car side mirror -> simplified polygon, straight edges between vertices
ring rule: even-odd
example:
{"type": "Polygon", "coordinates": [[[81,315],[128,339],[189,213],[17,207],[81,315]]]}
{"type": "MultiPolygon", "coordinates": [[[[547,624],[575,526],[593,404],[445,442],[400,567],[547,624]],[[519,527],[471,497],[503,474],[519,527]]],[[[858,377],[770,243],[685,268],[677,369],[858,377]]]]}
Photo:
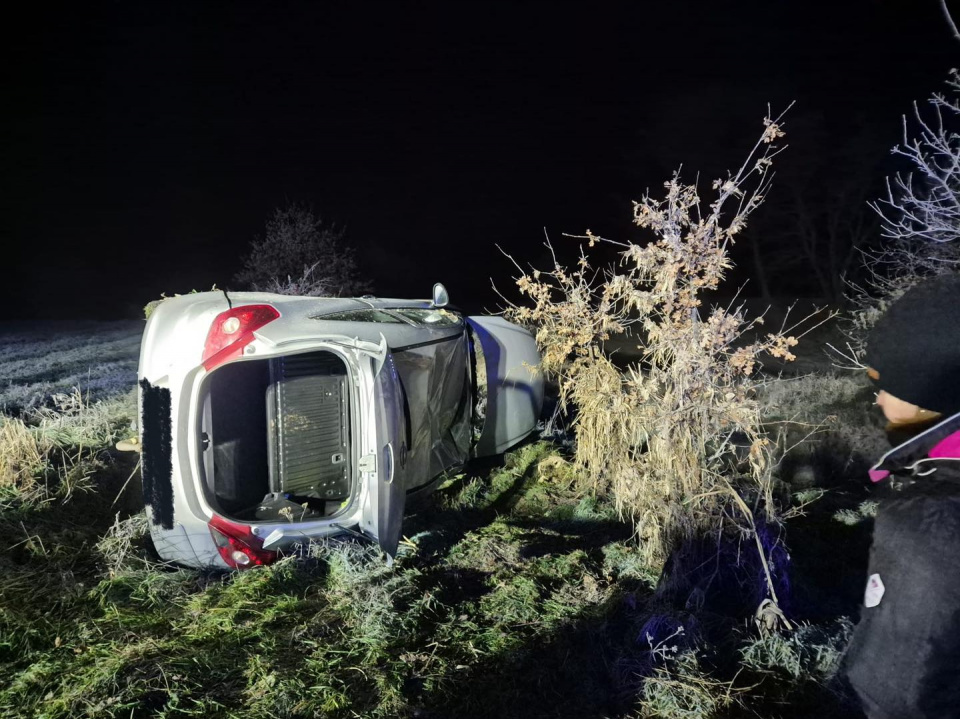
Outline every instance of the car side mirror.
{"type": "Polygon", "coordinates": [[[449,303],[449,295],[447,290],[444,285],[440,283],[436,283],[433,288],[433,294],[432,303],[434,307],[441,308],[447,306],[449,303]]]}

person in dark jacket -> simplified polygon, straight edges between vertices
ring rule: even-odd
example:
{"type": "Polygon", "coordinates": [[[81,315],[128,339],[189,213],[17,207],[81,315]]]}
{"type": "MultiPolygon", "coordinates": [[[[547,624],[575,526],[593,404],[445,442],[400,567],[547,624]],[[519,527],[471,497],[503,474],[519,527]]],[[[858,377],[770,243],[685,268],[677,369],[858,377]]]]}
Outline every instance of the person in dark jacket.
{"type": "Polygon", "coordinates": [[[906,293],[876,325],[869,338],[866,358],[870,375],[878,387],[877,402],[890,422],[887,432],[899,442],[870,469],[870,480],[882,483],[884,495],[876,518],[861,616],[845,659],[845,672],[870,719],[960,719],[960,276],[929,279],[906,293]]]}

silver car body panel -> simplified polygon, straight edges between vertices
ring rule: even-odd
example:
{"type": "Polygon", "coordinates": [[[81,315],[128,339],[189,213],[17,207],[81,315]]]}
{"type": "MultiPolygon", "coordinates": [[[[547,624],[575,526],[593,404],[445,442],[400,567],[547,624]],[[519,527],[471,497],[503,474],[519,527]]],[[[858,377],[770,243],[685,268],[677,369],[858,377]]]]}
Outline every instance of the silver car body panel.
{"type": "MultiPolygon", "coordinates": [[[[469,317],[465,323],[448,319],[436,328],[424,322],[396,321],[396,310],[429,311],[430,301],[375,298],[315,298],[256,293],[205,292],[168,298],[155,308],[144,331],[140,355],[141,413],[145,391],[169,392],[170,476],[158,480],[171,483],[172,505],[161,512],[154,497],[146,496],[153,540],[161,558],[195,567],[226,567],[206,525],[219,512],[204,487],[205,459],[201,439],[207,379],[221,368],[206,371],[200,359],[213,320],[228,308],[266,303],[276,309],[281,317],[256,330],[241,356],[228,363],[253,361],[322,350],[340,357],[348,371],[353,487],[351,498],[336,515],[302,521],[245,522],[268,550],[357,528],[377,541],[392,556],[399,542],[406,494],[426,485],[446,471],[464,464],[472,456],[495,454],[504,451],[534,431],[542,400],[542,382],[532,369],[540,360],[530,333],[497,317],[469,317]],[[481,436],[472,450],[472,341],[482,344],[488,379],[487,415],[481,436]],[[348,313],[370,311],[362,317],[380,317],[376,310],[387,310],[393,321],[351,321],[348,313]]],[[[141,432],[150,418],[142,417],[141,432]]]]}
{"type": "Polygon", "coordinates": [[[476,456],[500,454],[526,437],[538,421],[543,402],[543,380],[538,371],[540,357],[534,339],[528,331],[497,316],[470,316],[468,321],[478,342],[482,345],[487,377],[487,396],[486,421],[475,451],[476,456]]]}

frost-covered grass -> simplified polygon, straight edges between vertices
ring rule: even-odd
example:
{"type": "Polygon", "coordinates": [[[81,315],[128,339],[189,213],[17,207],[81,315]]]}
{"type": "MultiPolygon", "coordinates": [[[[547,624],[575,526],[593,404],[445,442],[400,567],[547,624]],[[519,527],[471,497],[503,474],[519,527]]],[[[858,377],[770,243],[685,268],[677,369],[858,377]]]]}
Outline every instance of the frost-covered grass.
{"type": "Polygon", "coordinates": [[[400,557],[389,567],[374,545],[349,539],[315,545],[304,555],[246,573],[212,574],[160,566],[149,554],[143,514],[112,503],[125,476],[102,455],[92,490],[0,513],[14,548],[0,557],[0,667],[7,679],[0,688],[0,716],[73,717],[183,716],[264,717],[473,717],[506,716],[633,717],[806,716],[844,706],[829,686],[846,634],[830,624],[760,641],[749,626],[732,627],[728,647],[691,647],[641,676],[629,670],[650,648],[640,629],[657,608],[655,574],[642,564],[629,525],[619,521],[609,504],[577,496],[564,482],[540,470],[557,456],[548,443],[534,443],[508,455],[503,465],[485,466],[452,478],[407,521],[400,557]],[[786,711],[795,697],[799,714],[786,711]]]}
{"type": "Polygon", "coordinates": [[[77,387],[89,402],[125,393],[135,384],[138,356],[143,323],[139,321],[109,322],[51,322],[16,322],[0,323],[0,412],[15,414],[24,410],[51,404],[51,398],[57,394],[69,394],[77,387]]]}
{"type": "MultiPolygon", "coordinates": [[[[77,393],[26,399],[15,416],[0,416],[0,471],[0,669],[0,717],[490,717],[753,717],[858,716],[845,700],[835,676],[838,658],[849,635],[850,592],[841,577],[852,572],[857,595],[862,590],[854,560],[875,505],[836,475],[824,486],[783,491],[801,510],[787,524],[786,535],[796,567],[790,615],[806,621],[796,633],[759,638],[751,622],[719,615],[688,597],[678,609],[664,604],[658,571],[645,563],[631,530],[606,499],[578,493],[571,463],[550,442],[531,442],[498,461],[478,463],[448,480],[406,520],[399,558],[389,567],[374,545],[352,539],[329,541],[264,569],[224,575],[161,566],[151,554],[136,481],[135,456],[112,452],[112,444],[128,428],[135,410],[132,379],[111,381],[115,393],[98,402],[77,393]],[[697,620],[689,642],[662,641],[654,658],[645,631],[651,617],[666,612],[697,620]],[[833,519],[841,511],[857,514],[852,526],[833,519]]],[[[793,386],[807,392],[806,400],[783,396],[768,414],[792,400],[806,421],[844,401],[828,379],[793,386]]],[[[116,326],[111,326],[98,346],[132,341],[116,326]]],[[[20,347],[44,358],[38,333],[20,347]]],[[[92,338],[83,352],[97,355],[92,338]]]]}
{"type": "MultiPolygon", "coordinates": [[[[604,665],[585,649],[569,657],[570,649],[605,634],[607,621],[621,622],[624,593],[649,591],[636,579],[611,575],[602,548],[628,540],[630,531],[604,510],[536,478],[539,461],[554,452],[548,444],[532,444],[509,456],[504,466],[456,478],[411,520],[400,558],[389,568],[373,545],[342,540],[312,547],[308,556],[288,558],[267,569],[227,576],[163,568],[151,560],[143,544],[145,527],[139,514],[118,520],[111,510],[112,491],[83,493],[66,502],[54,501],[21,509],[23,542],[0,565],[4,580],[0,595],[0,666],[8,679],[0,688],[0,714],[49,717],[157,715],[266,716],[505,716],[524,706],[533,717],[542,713],[545,688],[560,680],[549,692],[551,705],[565,704],[587,716],[599,706],[616,707],[616,693],[604,665]],[[544,505],[572,507],[551,520],[540,513],[544,505]],[[82,522],[70,517],[83,501],[82,522]]],[[[621,645],[625,636],[613,633],[609,648],[621,645]]]]}

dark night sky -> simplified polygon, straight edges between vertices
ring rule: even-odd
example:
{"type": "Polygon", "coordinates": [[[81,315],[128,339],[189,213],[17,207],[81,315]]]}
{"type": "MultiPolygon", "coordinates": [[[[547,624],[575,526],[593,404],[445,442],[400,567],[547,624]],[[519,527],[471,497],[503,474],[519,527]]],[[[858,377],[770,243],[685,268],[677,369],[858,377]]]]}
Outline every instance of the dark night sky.
{"type": "MultiPolygon", "coordinates": [[[[872,137],[863,153],[882,154],[897,138],[900,114],[941,87],[950,67],[960,64],[960,44],[951,38],[935,0],[821,2],[816,0],[718,3],[530,4],[513,7],[477,4],[220,4],[80,4],[9,22],[5,30],[7,80],[2,125],[3,204],[0,317],[133,317],[145,302],[161,294],[226,285],[272,208],[288,200],[305,201],[328,219],[344,224],[379,295],[426,296],[434,280],[446,282],[456,303],[472,308],[496,305],[488,278],[509,286],[510,265],[493,248],[498,242],[523,260],[539,259],[544,226],[561,245],[560,233],[593,230],[622,238],[629,230],[630,200],[663,181],[677,163],[712,176],[737,163],[760,130],[768,100],[777,109],[796,99],[797,129],[815,124],[837,144],[851,133],[872,137]]],[[[817,148],[801,134],[791,134],[783,173],[808,161],[817,148]]]]}

